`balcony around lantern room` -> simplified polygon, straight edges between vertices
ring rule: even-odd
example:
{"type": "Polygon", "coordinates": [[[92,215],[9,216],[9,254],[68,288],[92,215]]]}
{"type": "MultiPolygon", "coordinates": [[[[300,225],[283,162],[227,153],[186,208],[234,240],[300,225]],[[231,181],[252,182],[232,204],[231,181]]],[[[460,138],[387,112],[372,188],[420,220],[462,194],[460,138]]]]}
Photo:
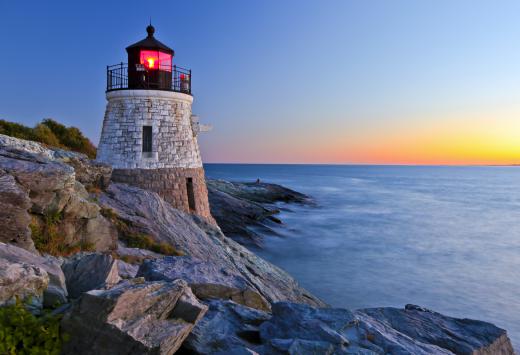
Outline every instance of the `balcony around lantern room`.
{"type": "Polygon", "coordinates": [[[155,90],[172,91],[191,95],[191,70],[174,65],[163,65],[159,63],[154,63],[146,62],[142,64],[136,64],[134,68],[129,68],[128,63],[120,63],[115,65],[107,66],[107,80],[106,91],[125,90],[155,90]]]}

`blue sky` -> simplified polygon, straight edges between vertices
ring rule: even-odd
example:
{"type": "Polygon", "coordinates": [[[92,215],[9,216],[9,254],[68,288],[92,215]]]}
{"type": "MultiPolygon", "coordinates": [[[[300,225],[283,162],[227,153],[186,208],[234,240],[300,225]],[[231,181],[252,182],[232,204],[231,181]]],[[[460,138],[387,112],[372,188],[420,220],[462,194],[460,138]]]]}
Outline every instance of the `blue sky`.
{"type": "Polygon", "coordinates": [[[514,159],[520,150],[500,142],[520,138],[508,134],[520,127],[514,123],[520,112],[520,2],[512,1],[238,1],[166,1],[160,2],[110,1],[10,1],[0,0],[0,78],[0,118],[17,121],[32,125],[44,117],[52,117],[66,124],[79,127],[97,144],[105,107],[105,65],[126,61],[125,47],[145,37],[145,28],[150,17],[156,29],[156,37],[176,50],[175,63],[193,69],[194,111],[203,122],[213,124],[214,130],[199,139],[206,162],[340,162],[395,163],[477,161],[480,156],[514,159]],[[471,144],[486,142],[479,156],[467,157],[471,144]],[[430,132],[437,137],[427,147],[418,142],[430,132]],[[471,138],[463,148],[456,144],[458,134],[471,138]],[[498,127],[505,131],[486,135],[498,127]],[[401,149],[391,150],[402,141],[401,149]],[[413,150],[422,151],[422,155],[412,154],[413,150]]]}

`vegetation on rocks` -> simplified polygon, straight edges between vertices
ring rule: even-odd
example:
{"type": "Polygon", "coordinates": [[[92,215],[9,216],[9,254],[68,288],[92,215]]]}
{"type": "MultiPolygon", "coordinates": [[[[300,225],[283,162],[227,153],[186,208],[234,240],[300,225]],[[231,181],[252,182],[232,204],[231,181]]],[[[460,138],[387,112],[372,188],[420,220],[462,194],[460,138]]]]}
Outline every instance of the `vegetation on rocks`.
{"type": "Polygon", "coordinates": [[[43,253],[50,254],[56,256],[68,256],[81,251],[93,251],[94,249],[92,244],[85,242],[76,243],[72,245],[68,244],[64,235],[60,234],[58,230],[58,225],[62,218],[62,213],[58,212],[54,212],[43,215],[43,221],[39,221],[35,216],[30,225],[32,239],[37,250],[43,253]]]}
{"type": "Polygon", "coordinates": [[[67,340],[65,335],[60,334],[60,317],[48,315],[37,317],[27,311],[22,302],[18,300],[15,304],[0,308],[0,354],[18,355],[33,354],[49,355],[60,354],[63,341],[67,340]]]}
{"type": "Polygon", "coordinates": [[[68,127],[51,119],[45,119],[33,128],[16,123],[3,120],[0,120],[0,134],[2,134],[17,138],[39,142],[49,146],[75,151],[85,154],[90,158],[95,158],[96,154],[96,148],[88,138],[84,136],[82,132],[77,127],[68,127]]]}
{"type": "Polygon", "coordinates": [[[107,208],[101,208],[101,214],[115,225],[118,231],[118,239],[124,242],[127,247],[145,249],[168,256],[181,256],[185,254],[181,251],[177,250],[172,246],[165,242],[156,242],[153,237],[135,230],[129,222],[123,220],[117,215],[113,209],[107,208]]]}

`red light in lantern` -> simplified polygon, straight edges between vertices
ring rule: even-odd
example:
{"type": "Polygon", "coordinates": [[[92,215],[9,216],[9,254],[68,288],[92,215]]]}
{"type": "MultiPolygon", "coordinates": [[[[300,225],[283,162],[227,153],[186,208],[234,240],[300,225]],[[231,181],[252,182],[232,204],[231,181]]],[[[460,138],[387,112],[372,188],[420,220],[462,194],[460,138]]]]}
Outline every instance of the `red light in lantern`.
{"type": "Polygon", "coordinates": [[[172,61],[172,56],[169,54],[161,52],[148,50],[140,50],[140,63],[147,69],[154,70],[158,69],[164,71],[171,71],[172,61]]]}

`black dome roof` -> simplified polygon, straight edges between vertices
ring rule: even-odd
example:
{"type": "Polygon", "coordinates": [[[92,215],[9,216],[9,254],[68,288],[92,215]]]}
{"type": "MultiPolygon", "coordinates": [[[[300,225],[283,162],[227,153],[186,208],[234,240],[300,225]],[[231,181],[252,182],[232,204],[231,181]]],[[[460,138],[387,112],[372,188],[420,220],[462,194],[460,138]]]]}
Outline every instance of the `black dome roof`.
{"type": "Polygon", "coordinates": [[[127,52],[130,50],[137,49],[158,50],[169,53],[173,55],[174,53],[173,49],[170,48],[156,39],[155,39],[154,35],[155,29],[151,24],[146,28],[148,35],[146,38],[127,47],[126,48],[127,52]]]}

